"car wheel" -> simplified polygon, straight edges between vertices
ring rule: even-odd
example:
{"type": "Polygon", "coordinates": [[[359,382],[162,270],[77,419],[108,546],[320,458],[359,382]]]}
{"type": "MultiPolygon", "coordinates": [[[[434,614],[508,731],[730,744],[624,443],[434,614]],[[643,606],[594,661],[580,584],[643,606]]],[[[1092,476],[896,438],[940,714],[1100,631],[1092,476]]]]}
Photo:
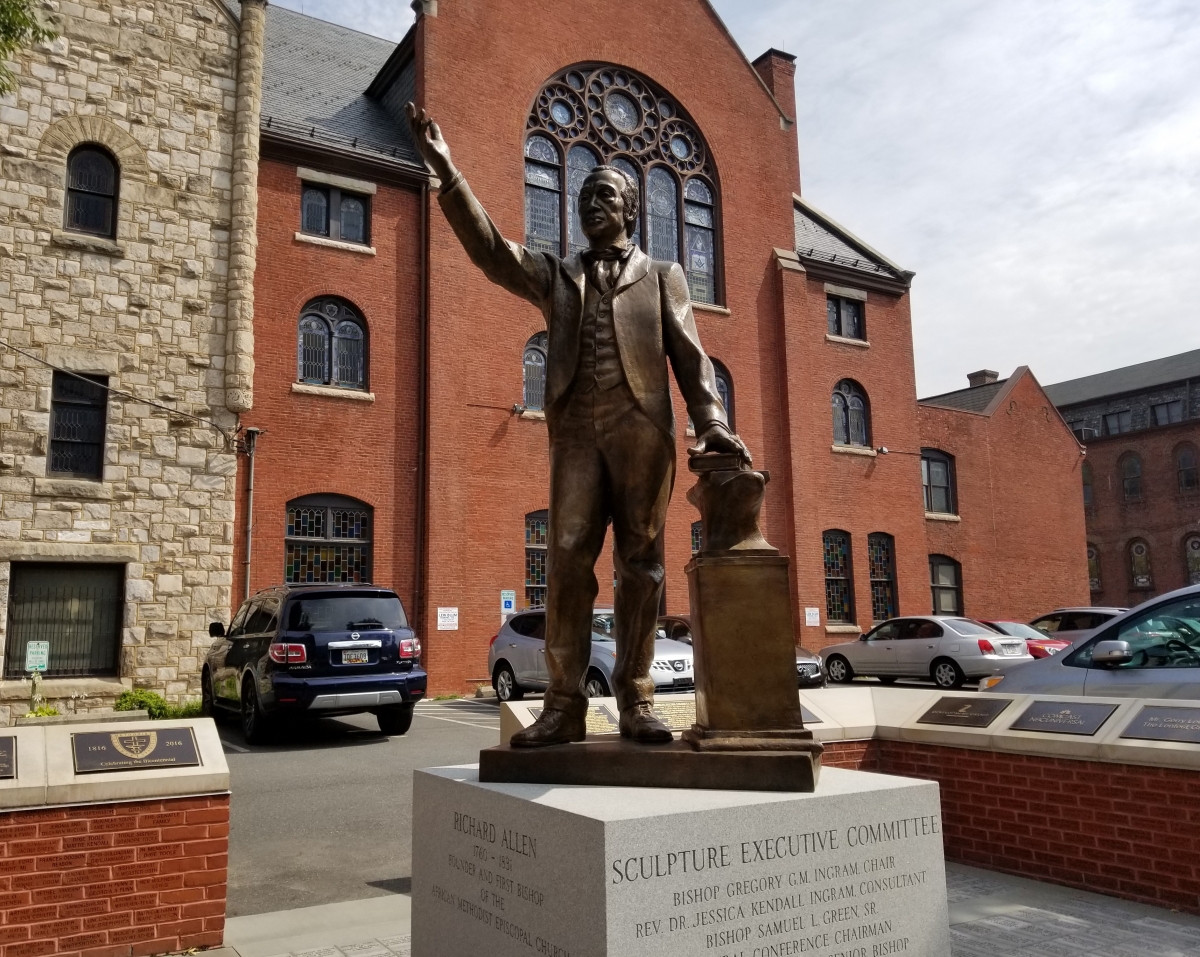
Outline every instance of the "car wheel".
{"type": "Polygon", "coordinates": [[[610,689],[603,675],[597,670],[593,669],[587,673],[584,689],[587,698],[610,697],[610,689]]]}
{"type": "Polygon", "coordinates": [[[415,707],[411,704],[403,704],[401,705],[382,709],[376,712],[376,716],[380,730],[383,734],[391,736],[400,736],[405,734],[411,726],[415,707]]]}
{"type": "Polygon", "coordinates": [[[241,724],[243,736],[247,743],[255,745],[265,743],[268,738],[268,720],[261,708],[253,676],[249,676],[243,683],[241,698],[241,724]]]}
{"type": "Polygon", "coordinates": [[[507,662],[501,662],[497,667],[493,679],[493,686],[497,694],[497,698],[503,702],[520,700],[523,696],[523,690],[517,685],[514,673],[507,662]]]}
{"type": "Polygon", "coordinates": [[[206,667],[202,672],[201,681],[201,712],[203,716],[210,717],[215,717],[215,704],[211,673],[206,667]]]}
{"type": "Polygon", "coordinates": [[[829,658],[826,663],[826,668],[829,679],[836,683],[848,683],[854,678],[854,672],[850,664],[847,659],[840,655],[834,655],[829,658]]]}
{"type": "Polygon", "coordinates": [[[956,689],[961,688],[965,680],[965,675],[956,662],[946,658],[942,658],[935,661],[931,668],[931,675],[935,683],[939,688],[948,689],[956,689]]]}

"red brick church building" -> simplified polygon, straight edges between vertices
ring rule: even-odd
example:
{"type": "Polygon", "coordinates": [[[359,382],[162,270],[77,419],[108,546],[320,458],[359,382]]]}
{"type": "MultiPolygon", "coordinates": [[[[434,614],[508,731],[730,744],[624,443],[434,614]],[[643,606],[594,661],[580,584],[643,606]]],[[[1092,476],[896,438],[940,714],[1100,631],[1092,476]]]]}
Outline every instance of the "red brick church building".
{"type": "MultiPolygon", "coordinates": [[[[586,170],[602,162],[622,166],[641,183],[644,210],[636,239],[654,258],[679,260],[687,273],[700,337],[714,362],[731,420],[771,479],[763,522],[766,537],[791,558],[797,640],[815,650],[898,614],[945,612],[1023,618],[1089,597],[1079,444],[1027,369],[1002,380],[981,372],[969,390],[917,401],[909,295],[913,276],[823,214],[801,190],[792,57],[771,49],[751,63],[704,0],[551,4],[528,0],[418,0],[416,24],[398,45],[273,6],[269,8],[263,100],[255,318],[255,404],[241,425],[262,430],[255,452],[253,508],[247,523],[249,460],[241,458],[237,557],[246,563],[234,595],[283,581],[368,580],[397,588],[422,634],[432,691],[467,693],[487,675],[487,647],[501,620],[501,593],[511,589],[520,608],[544,595],[548,452],[541,402],[546,347],[541,313],[486,281],[468,261],[445,221],[403,121],[402,106],[411,98],[437,118],[467,180],[507,238],[564,255],[583,242],[572,207],[586,170]],[[805,625],[805,609],[818,609],[819,625],[805,625]]],[[[686,409],[676,393],[680,471],[666,531],[668,612],[688,610],[686,564],[695,546],[698,516],[686,500],[686,409]]],[[[611,559],[598,566],[602,604],[611,601],[611,559]]]]}

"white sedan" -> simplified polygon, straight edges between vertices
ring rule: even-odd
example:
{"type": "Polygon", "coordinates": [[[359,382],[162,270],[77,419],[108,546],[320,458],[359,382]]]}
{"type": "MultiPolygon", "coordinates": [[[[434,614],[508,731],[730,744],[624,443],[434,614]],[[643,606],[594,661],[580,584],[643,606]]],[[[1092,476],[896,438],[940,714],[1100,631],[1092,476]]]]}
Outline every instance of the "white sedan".
{"type": "Polygon", "coordinates": [[[1033,660],[1023,639],[1003,635],[973,619],[949,616],[924,616],[893,619],[880,624],[857,640],[828,647],[822,650],[829,681],[847,683],[857,676],[874,676],[889,684],[900,677],[931,678],[940,688],[960,688],[964,681],[1001,673],[1011,667],[1033,660]]]}

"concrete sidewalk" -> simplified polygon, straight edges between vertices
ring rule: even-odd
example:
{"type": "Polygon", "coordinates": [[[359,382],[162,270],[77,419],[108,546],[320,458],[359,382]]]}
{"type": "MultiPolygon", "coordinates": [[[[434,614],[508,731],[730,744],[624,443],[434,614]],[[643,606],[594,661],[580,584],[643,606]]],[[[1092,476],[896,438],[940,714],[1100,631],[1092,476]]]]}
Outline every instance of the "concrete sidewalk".
{"type": "MultiPolygon", "coordinates": [[[[1076,890],[947,863],[947,883],[953,957],[1200,957],[1200,918],[1076,890]]],[[[406,895],[389,896],[230,919],[226,926],[226,948],[207,952],[214,957],[411,957],[410,936],[411,899],[406,895]]]]}

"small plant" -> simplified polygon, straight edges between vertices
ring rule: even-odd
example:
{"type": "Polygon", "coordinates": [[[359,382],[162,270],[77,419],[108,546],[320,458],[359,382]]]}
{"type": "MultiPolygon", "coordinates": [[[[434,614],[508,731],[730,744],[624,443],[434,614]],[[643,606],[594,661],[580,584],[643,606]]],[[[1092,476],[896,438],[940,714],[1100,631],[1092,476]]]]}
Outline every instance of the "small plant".
{"type": "Polygon", "coordinates": [[[185,702],[179,706],[168,703],[159,693],[145,689],[125,690],[117,699],[114,705],[114,711],[146,710],[150,718],[155,720],[199,717],[202,712],[202,706],[200,701],[185,702]]]}
{"type": "Polygon", "coordinates": [[[24,717],[47,717],[58,716],[60,713],[57,708],[45,705],[39,705],[36,709],[28,711],[24,717]]]}
{"type": "Polygon", "coordinates": [[[433,697],[432,700],[437,701],[458,700],[462,698],[462,695],[458,694],[441,694],[433,697]]]}

